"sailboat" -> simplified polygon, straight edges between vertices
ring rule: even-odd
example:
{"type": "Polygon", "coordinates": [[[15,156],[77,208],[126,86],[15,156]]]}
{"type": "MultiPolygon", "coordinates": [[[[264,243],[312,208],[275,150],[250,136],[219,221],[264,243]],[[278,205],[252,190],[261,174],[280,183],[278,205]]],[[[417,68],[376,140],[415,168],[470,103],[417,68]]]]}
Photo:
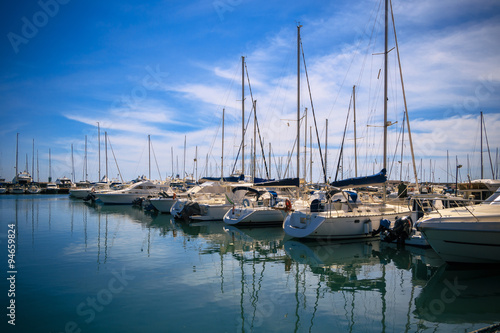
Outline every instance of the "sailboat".
{"type": "Polygon", "coordinates": [[[405,207],[390,205],[386,203],[386,185],[387,179],[386,175],[387,155],[387,93],[388,73],[387,69],[388,41],[388,0],[385,0],[385,30],[384,85],[384,166],[381,172],[373,176],[354,179],[337,184],[330,184],[333,188],[327,194],[327,204],[311,204],[310,212],[296,211],[289,214],[284,220],[283,227],[286,234],[296,238],[314,238],[341,239],[368,238],[373,237],[372,232],[379,229],[381,218],[393,223],[399,216],[408,215],[410,211],[405,207]],[[370,197],[371,203],[359,202],[357,193],[332,186],[364,186],[372,183],[383,183],[383,202],[376,202],[370,197]]]}

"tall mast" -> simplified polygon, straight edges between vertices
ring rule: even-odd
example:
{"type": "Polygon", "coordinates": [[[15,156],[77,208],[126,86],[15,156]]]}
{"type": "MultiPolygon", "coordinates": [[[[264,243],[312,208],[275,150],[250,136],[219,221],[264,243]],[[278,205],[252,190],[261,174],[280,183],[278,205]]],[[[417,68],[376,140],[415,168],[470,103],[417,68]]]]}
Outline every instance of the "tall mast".
{"type": "Polygon", "coordinates": [[[87,135],[85,135],[85,147],[84,164],[84,179],[87,183],[88,179],[87,160],[87,135]]]}
{"type": "MultiPolygon", "coordinates": [[[[325,142],[325,170],[327,170],[327,159],[328,141],[328,119],[326,119],[325,142]]],[[[327,175],[325,173],[325,179],[327,179],[327,175]]]]}
{"type": "Polygon", "coordinates": [[[255,181],[256,169],[256,142],[257,144],[256,137],[256,127],[257,121],[256,110],[256,106],[257,100],[254,100],[253,104],[254,118],[254,130],[253,149],[253,162],[252,175],[253,181],[255,181]]]}
{"type": "Polygon", "coordinates": [[[186,136],[185,134],[184,147],[184,152],[183,169],[183,179],[187,178],[186,177],[185,167],[186,161],[186,136]]]}
{"type": "Polygon", "coordinates": [[[224,124],[225,110],[223,107],[222,120],[222,140],[221,159],[221,183],[224,179],[223,165],[224,157],[224,124]]]}
{"type": "Polygon", "coordinates": [[[16,161],[15,174],[16,184],[18,181],[18,141],[19,133],[17,133],[16,138],[16,161]]]}
{"type": "Polygon", "coordinates": [[[297,178],[301,179],[300,178],[300,28],[303,26],[299,24],[297,27],[297,178]]]}
{"type": "Polygon", "coordinates": [[[244,74],[245,70],[244,69],[245,57],[243,56],[241,57],[242,63],[242,171],[241,171],[244,176],[245,168],[245,138],[244,140],[245,134],[245,114],[244,109],[245,93],[244,89],[245,85],[244,80],[244,74]]]}
{"type": "Polygon", "coordinates": [[[306,184],[307,172],[307,108],[305,108],[305,117],[304,136],[304,168],[303,172],[304,176],[304,181],[306,184]]]}
{"type": "Polygon", "coordinates": [[[105,167],[106,173],[105,175],[107,179],[109,179],[108,168],[108,164],[107,147],[107,131],[105,131],[105,167]]]}
{"type": "Polygon", "coordinates": [[[353,89],[353,115],[354,121],[353,119],[354,127],[354,150],[355,168],[355,177],[357,177],[357,144],[356,125],[356,106],[355,87],[356,87],[354,84],[353,89]]]}
{"type": "Polygon", "coordinates": [[[151,180],[151,157],[150,159],[151,151],[151,146],[150,135],[148,135],[148,168],[149,172],[148,175],[148,179],[151,180]]]}
{"type": "Polygon", "coordinates": [[[98,181],[101,181],[101,165],[100,148],[100,126],[99,122],[97,122],[98,126],[98,181]]]}
{"type": "MultiPolygon", "coordinates": [[[[385,37],[384,60],[384,136],[383,167],[387,171],[387,100],[388,94],[387,90],[388,78],[388,0],[385,0],[385,37]]],[[[386,192],[387,184],[385,181],[383,189],[383,202],[386,203],[386,192]]]]}
{"type": "Polygon", "coordinates": [[[34,140],[33,138],[32,153],[32,174],[31,172],[32,178],[32,183],[34,179],[34,163],[35,165],[34,160],[34,140]]]}
{"type": "Polygon", "coordinates": [[[39,182],[39,158],[38,149],[37,152],[37,182],[39,182]]]}
{"type": "Polygon", "coordinates": [[[480,148],[481,166],[481,178],[482,180],[484,176],[483,171],[484,171],[483,164],[483,114],[481,110],[480,115],[480,124],[481,128],[480,135],[480,148]]]}
{"type": "Polygon", "coordinates": [[[49,174],[48,181],[51,182],[52,182],[51,169],[51,150],[49,147],[49,174]]]}
{"type": "Polygon", "coordinates": [[[174,178],[174,157],[173,152],[173,148],[171,145],[171,161],[172,167],[171,165],[172,171],[172,178],[174,178]]]}
{"type": "Polygon", "coordinates": [[[401,63],[400,59],[398,43],[397,39],[396,30],[394,19],[394,15],[392,9],[392,0],[390,4],[391,6],[391,14],[393,25],[395,40],[397,54],[400,74],[401,83],[402,87],[403,99],[405,108],[405,112],[408,129],[408,134],[410,145],[410,149],[412,157],[412,161],[414,174],[417,193],[419,191],[419,187],[417,174],[417,170],[415,160],[411,131],[407,105],[405,92],[403,78],[401,63]]]}
{"type": "Polygon", "coordinates": [[[72,174],[71,172],[72,177],[72,181],[74,184],[75,180],[74,163],[73,146],[73,144],[71,144],[71,153],[72,169],[72,174]]]}
{"type": "Polygon", "coordinates": [[[310,155],[309,153],[310,161],[310,182],[313,183],[312,174],[312,156],[312,127],[311,125],[309,133],[310,135],[310,155]]]}

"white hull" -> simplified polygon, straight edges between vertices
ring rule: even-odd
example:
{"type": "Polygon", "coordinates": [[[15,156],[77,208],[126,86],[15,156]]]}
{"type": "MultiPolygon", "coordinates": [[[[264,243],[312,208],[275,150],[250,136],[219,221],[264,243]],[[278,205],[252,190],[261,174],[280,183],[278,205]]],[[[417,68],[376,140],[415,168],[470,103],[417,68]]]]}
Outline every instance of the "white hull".
{"type": "Polygon", "coordinates": [[[92,189],[90,188],[79,188],[77,189],[73,189],[69,190],[69,196],[75,198],[79,199],[83,199],[87,197],[90,194],[92,189]]]}
{"type": "Polygon", "coordinates": [[[225,223],[230,225],[245,226],[279,226],[283,225],[284,220],[287,215],[286,211],[282,209],[275,209],[267,207],[252,208],[250,207],[244,208],[239,207],[231,209],[227,212],[223,219],[225,223]]]}
{"type": "Polygon", "coordinates": [[[164,213],[169,214],[172,207],[177,201],[177,199],[169,198],[152,198],[151,200],[150,198],[150,202],[160,213],[164,213]]]}
{"type": "Polygon", "coordinates": [[[29,188],[27,191],[28,193],[33,194],[37,194],[41,193],[41,189],[39,188],[29,188]]]}
{"type": "Polygon", "coordinates": [[[126,193],[122,192],[118,193],[109,192],[107,193],[97,193],[96,196],[103,204],[132,204],[134,200],[135,200],[142,197],[146,197],[150,194],[144,193],[126,193]]]}
{"type": "Polygon", "coordinates": [[[233,205],[231,204],[210,205],[208,204],[200,204],[200,206],[202,213],[201,215],[194,215],[190,217],[190,219],[200,221],[218,221],[222,220],[227,212],[231,209],[233,205]]]}
{"type": "Polygon", "coordinates": [[[326,238],[334,240],[337,239],[372,238],[371,232],[378,229],[380,225],[380,220],[384,218],[394,222],[396,217],[400,217],[406,213],[403,212],[386,214],[368,215],[352,215],[340,216],[334,215],[330,217],[328,212],[324,212],[307,214],[302,212],[294,212],[286,217],[283,226],[285,233],[291,237],[300,238],[326,238]]]}
{"type": "Polygon", "coordinates": [[[500,219],[497,217],[496,221],[484,222],[471,221],[469,222],[438,222],[434,223],[427,221],[419,225],[419,228],[425,236],[432,247],[445,261],[455,263],[500,263],[500,219]]]}

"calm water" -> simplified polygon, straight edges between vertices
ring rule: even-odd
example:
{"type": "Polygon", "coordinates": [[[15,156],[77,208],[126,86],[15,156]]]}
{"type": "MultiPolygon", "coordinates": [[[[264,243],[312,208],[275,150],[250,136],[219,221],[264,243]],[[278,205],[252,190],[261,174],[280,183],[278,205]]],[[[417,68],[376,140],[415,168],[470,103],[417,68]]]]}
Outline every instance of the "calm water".
{"type": "Polygon", "coordinates": [[[500,321],[500,271],[451,268],[442,262],[432,250],[400,249],[376,241],[343,243],[321,242],[300,242],[286,238],[281,228],[253,229],[228,228],[221,221],[191,225],[174,222],[169,215],[151,215],[135,208],[123,206],[91,206],[62,195],[2,195],[0,200],[2,271],[2,332],[316,332],[468,332],[500,321]],[[16,229],[15,278],[15,298],[9,297],[7,239],[9,224],[14,224],[16,229]],[[15,299],[15,327],[7,324],[10,299],[15,299]]]}

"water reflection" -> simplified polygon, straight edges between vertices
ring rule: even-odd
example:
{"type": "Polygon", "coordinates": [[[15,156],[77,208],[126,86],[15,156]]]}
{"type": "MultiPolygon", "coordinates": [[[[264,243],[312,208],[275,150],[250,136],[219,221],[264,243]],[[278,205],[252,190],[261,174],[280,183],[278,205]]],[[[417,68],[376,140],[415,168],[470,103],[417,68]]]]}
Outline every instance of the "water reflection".
{"type": "MultiPolygon", "coordinates": [[[[466,269],[451,267],[443,263],[432,249],[402,248],[376,240],[339,242],[315,241],[304,242],[287,238],[281,228],[239,229],[219,222],[181,223],[164,214],[151,214],[130,206],[107,206],[87,204],[62,197],[25,196],[21,199],[9,200],[8,196],[0,198],[0,207],[6,219],[18,226],[19,260],[29,264],[21,268],[26,276],[42,276],[45,289],[70,295],[73,309],[83,299],[98,292],[108,281],[111,269],[120,270],[126,263],[129,274],[136,276],[133,287],[115,298],[118,305],[121,297],[127,297],[127,307],[107,308],[100,318],[122,318],[133,330],[146,320],[167,330],[201,331],[201,324],[222,331],[266,331],[289,332],[319,331],[360,332],[369,331],[394,332],[473,330],[494,322],[500,318],[496,305],[500,303],[500,270],[466,269]],[[140,324],[134,315],[140,308],[142,318],[140,324]],[[34,251],[28,253],[21,248],[30,244],[34,251]],[[84,287],[77,284],[83,277],[85,281],[84,287]],[[170,309],[176,311],[159,311],[154,309],[170,309]]],[[[26,300],[36,297],[39,286],[30,281],[31,287],[23,285],[26,300]]],[[[98,331],[111,331],[111,322],[98,322],[98,331]]],[[[33,308],[31,315],[42,317],[48,314],[33,308]]],[[[59,296],[61,304],[69,300],[59,296]]],[[[62,305],[56,311],[64,311],[62,305]]]]}

